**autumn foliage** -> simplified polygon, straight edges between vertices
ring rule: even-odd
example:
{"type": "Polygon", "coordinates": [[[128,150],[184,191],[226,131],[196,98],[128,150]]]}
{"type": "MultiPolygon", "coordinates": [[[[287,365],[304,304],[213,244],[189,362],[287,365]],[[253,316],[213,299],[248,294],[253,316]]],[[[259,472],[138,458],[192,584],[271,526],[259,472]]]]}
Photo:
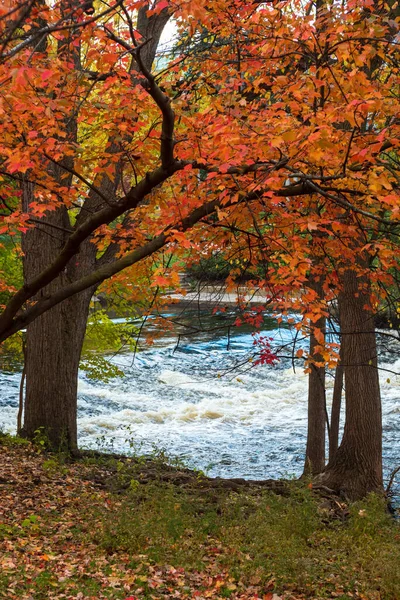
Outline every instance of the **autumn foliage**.
{"type": "MultiPolygon", "coordinates": [[[[2,335],[6,336],[40,313],[40,300],[34,308],[29,300],[72,261],[79,263],[80,243],[89,238],[101,254],[113,246],[112,268],[66,288],[64,297],[113,274],[166,245],[178,252],[201,248],[210,230],[207,224],[191,228],[207,214],[215,213],[211,230],[214,245],[235,247],[242,262],[264,265],[265,277],[256,283],[285,310],[307,307],[303,317],[314,322],[340,287],[341,272],[363,254],[372,284],[389,284],[396,260],[394,231],[398,224],[398,114],[397,15],[375,2],[353,1],[344,4],[320,5],[286,2],[253,4],[239,2],[156,4],[146,15],[155,18],[168,11],[176,18],[181,42],[158,66],[155,77],[144,63],[144,53],[149,41],[137,32],[135,18],[141,2],[121,2],[94,18],[73,3],[37,4],[16,6],[10,18],[2,18],[1,107],[1,234],[15,237],[39,226],[50,235],[52,215],[62,207],[69,217],[64,227],[69,233],[53,264],[43,268],[34,287],[19,294],[2,318],[2,335]],[[324,279],[324,299],[318,299],[306,286],[309,272],[324,279]],[[97,209],[87,218],[84,203],[97,194],[97,209]],[[24,187],[32,185],[32,197],[24,201],[24,187]],[[112,181],[112,190],[103,191],[104,179],[112,181]],[[151,239],[154,247],[144,251],[151,239]]],[[[168,276],[158,272],[154,282],[166,285],[168,276]]]]}

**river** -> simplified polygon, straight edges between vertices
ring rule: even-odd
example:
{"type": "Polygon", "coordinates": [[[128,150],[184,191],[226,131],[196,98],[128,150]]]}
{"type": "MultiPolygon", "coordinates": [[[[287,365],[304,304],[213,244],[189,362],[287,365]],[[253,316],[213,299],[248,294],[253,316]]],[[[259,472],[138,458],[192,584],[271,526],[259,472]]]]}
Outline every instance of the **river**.
{"type": "MultiPolygon", "coordinates": [[[[298,476],[303,468],[307,421],[307,378],[300,365],[293,371],[289,347],[294,334],[290,328],[280,326],[271,318],[266,318],[263,334],[273,339],[272,344],[284,358],[275,366],[253,366],[248,360],[253,351],[253,338],[248,328],[228,327],[234,319],[232,312],[213,316],[205,307],[201,312],[176,307],[165,318],[174,322],[172,329],[164,332],[151,347],[143,343],[135,356],[132,352],[119,354],[111,359],[123,369],[125,376],[105,383],[90,380],[82,372],[79,379],[78,414],[79,440],[81,447],[100,448],[122,452],[132,451],[146,453],[161,449],[171,456],[180,458],[189,466],[201,469],[211,476],[258,478],[298,476]]],[[[385,478],[400,462],[400,375],[400,342],[380,336],[380,374],[383,408],[383,439],[385,478]]],[[[0,372],[0,395],[2,429],[14,433],[19,391],[20,375],[18,371],[0,372]]],[[[328,406],[333,385],[333,377],[328,377],[328,406]]],[[[151,318],[146,325],[147,331],[153,327],[151,318]]]]}

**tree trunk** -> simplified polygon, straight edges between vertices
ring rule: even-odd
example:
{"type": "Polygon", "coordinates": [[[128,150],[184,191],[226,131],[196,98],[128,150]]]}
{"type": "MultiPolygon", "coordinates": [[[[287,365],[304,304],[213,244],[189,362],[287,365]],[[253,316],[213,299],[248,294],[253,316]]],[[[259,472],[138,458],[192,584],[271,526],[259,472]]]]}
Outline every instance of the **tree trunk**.
{"type": "Polygon", "coordinates": [[[382,472],[382,424],[380,391],[377,366],[377,353],[372,311],[368,310],[370,303],[370,286],[366,277],[357,277],[356,271],[348,270],[343,275],[343,290],[339,299],[340,321],[342,340],[343,363],[345,382],[346,420],[342,441],[337,451],[324,472],[318,479],[321,483],[353,500],[361,499],[371,491],[383,491],[382,472]]]}
{"type": "Polygon", "coordinates": [[[332,461],[335,454],[338,448],[339,442],[340,413],[343,388],[343,370],[342,361],[339,359],[335,372],[334,387],[332,401],[331,416],[329,438],[329,461],[332,461]]]}
{"type": "MultiPolygon", "coordinates": [[[[77,381],[80,356],[85,332],[90,300],[95,289],[91,288],[63,302],[44,314],[27,327],[25,368],[26,384],[24,419],[21,434],[31,439],[35,437],[35,432],[40,429],[54,449],[62,448],[73,451],[77,449],[77,381]]],[[[68,211],[62,207],[46,216],[45,223],[28,231],[22,237],[22,246],[24,253],[24,278],[27,283],[47,265],[64,244],[70,227],[68,211]]],[[[79,261],[71,261],[62,274],[38,294],[37,298],[52,292],[82,274],[90,272],[94,265],[96,249],[94,245],[87,242],[82,245],[79,261]]],[[[32,185],[28,183],[23,185],[23,201],[27,211],[32,201],[34,189],[32,185]]]]}
{"type": "MultiPolygon", "coordinates": [[[[311,474],[315,475],[322,472],[325,467],[325,439],[326,417],[325,376],[325,366],[319,366],[312,363],[309,375],[308,400],[308,426],[306,452],[304,471],[304,475],[311,474]]],[[[323,363],[324,359],[316,349],[321,343],[316,338],[315,329],[318,329],[325,337],[326,321],[326,317],[321,317],[312,327],[310,338],[310,356],[318,363],[323,363]]],[[[322,297],[323,292],[321,280],[312,284],[313,289],[317,292],[318,296],[322,297]]]]}
{"type": "Polygon", "coordinates": [[[17,435],[21,435],[22,427],[22,419],[24,407],[24,391],[26,372],[26,344],[24,339],[23,342],[23,357],[24,361],[19,390],[19,406],[17,416],[17,435]]]}
{"type": "Polygon", "coordinates": [[[37,430],[43,432],[53,449],[63,449],[74,452],[77,448],[77,387],[79,362],[84,337],[91,294],[90,290],[71,298],[41,316],[28,327],[27,336],[26,388],[24,424],[22,434],[29,438],[34,438],[37,430]]]}
{"type": "MultiPolygon", "coordinates": [[[[52,448],[57,449],[61,447],[74,451],[77,447],[77,379],[80,356],[85,332],[90,299],[94,289],[89,289],[81,294],[71,298],[44,314],[27,327],[25,368],[26,382],[24,421],[21,434],[32,439],[38,430],[47,438],[52,448]]],[[[65,244],[72,227],[67,208],[62,206],[45,214],[42,223],[22,236],[22,248],[24,252],[24,281],[26,285],[49,264],[65,244]]],[[[36,296],[34,301],[55,291],[75,278],[78,272],[87,271],[94,266],[95,251],[87,243],[82,247],[87,250],[84,257],[71,261],[60,275],[36,296]]],[[[57,43],[57,55],[70,61],[78,71],[81,67],[80,57],[79,33],[71,28],[66,37],[61,37],[57,43]]],[[[47,167],[54,180],[67,188],[72,185],[72,176],[67,169],[73,168],[73,159],[69,156],[64,156],[59,164],[52,163],[47,167]]],[[[73,112],[60,122],[60,127],[71,142],[77,143],[78,128],[76,116],[73,112]]],[[[26,180],[22,185],[22,208],[29,213],[35,198],[35,189],[27,174],[26,180]]],[[[70,6],[67,1],[60,9],[68,12],[70,6]]],[[[45,49],[48,40],[44,36],[41,51],[45,49]]]]}

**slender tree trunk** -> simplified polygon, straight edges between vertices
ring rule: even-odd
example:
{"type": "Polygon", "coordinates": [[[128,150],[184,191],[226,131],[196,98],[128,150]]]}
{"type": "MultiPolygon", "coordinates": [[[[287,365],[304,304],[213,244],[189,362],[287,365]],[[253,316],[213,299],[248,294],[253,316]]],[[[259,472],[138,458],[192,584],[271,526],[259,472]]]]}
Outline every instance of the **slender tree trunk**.
{"type": "Polygon", "coordinates": [[[339,437],[340,417],[343,386],[343,370],[342,361],[339,359],[335,372],[334,387],[332,401],[331,416],[329,438],[329,461],[332,461],[335,454],[338,448],[339,442],[339,437]]]}
{"type": "Polygon", "coordinates": [[[20,384],[19,393],[19,406],[17,416],[17,435],[21,435],[22,427],[22,421],[24,406],[24,390],[26,374],[26,344],[24,339],[23,344],[23,357],[24,361],[20,384]]]}
{"type": "MultiPolygon", "coordinates": [[[[326,418],[325,375],[325,366],[319,366],[312,363],[309,375],[308,400],[308,427],[304,474],[311,474],[315,475],[322,472],[325,467],[325,440],[326,418]]],[[[321,345],[321,340],[318,341],[315,334],[315,329],[319,330],[324,338],[325,336],[326,322],[326,317],[322,317],[314,324],[312,324],[312,331],[310,337],[310,356],[318,363],[323,363],[324,359],[316,349],[316,347],[321,345]]],[[[317,293],[320,298],[323,294],[322,281],[312,283],[312,287],[317,293]]]]}
{"type": "Polygon", "coordinates": [[[344,432],[341,444],[324,472],[318,479],[322,483],[328,487],[342,493],[351,500],[359,499],[372,491],[383,491],[382,474],[382,423],[380,389],[377,367],[377,353],[372,311],[368,310],[370,303],[370,287],[366,277],[357,277],[356,271],[348,270],[344,273],[343,289],[339,302],[345,384],[346,418],[344,432]]]}

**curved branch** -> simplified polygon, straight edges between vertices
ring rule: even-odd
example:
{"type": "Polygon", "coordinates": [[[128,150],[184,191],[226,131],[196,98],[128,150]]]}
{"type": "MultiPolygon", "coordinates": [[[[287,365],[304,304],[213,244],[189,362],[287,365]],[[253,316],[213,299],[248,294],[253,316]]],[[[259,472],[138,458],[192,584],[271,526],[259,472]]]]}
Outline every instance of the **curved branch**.
{"type": "MultiPolygon", "coordinates": [[[[8,329],[14,317],[26,301],[30,299],[40,290],[53,281],[66,266],[72,257],[78,253],[81,244],[90,237],[93,232],[102,225],[110,223],[127,211],[137,207],[143,199],[159,185],[168,179],[172,170],[166,172],[161,166],[150,173],[131,189],[125,197],[116,204],[107,206],[88,218],[70,235],[60,253],[50,265],[46,268],[35,278],[23,286],[12,298],[0,318],[0,339],[3,332],[8,329]]],[[[174,173],[182,168],[181,164],[176,162],[173,167],[174,173]]]]}
{"type": "Polygon", "coordinates": [[[164,247],[170,240],[169,235],[173,229],[179,228],[182,232],[188,230],[206,216],[212,214],[220,204],[220,201],[214,200],[195,209],[186,217],[181,222],[169,227],[163,232],[142,246],[127,254],[121,258],[101,267],[88,275],[62,288],[50,296],[42,299],[32,306],[26,309],[24,313],[14,318],[7,328],[2,330],[0,334],[0,342],[5,340],[10,336],[26,326],[39,316],[54,306],[66,299],[84,290],[96,285],[149,256],[164,247]]]}

